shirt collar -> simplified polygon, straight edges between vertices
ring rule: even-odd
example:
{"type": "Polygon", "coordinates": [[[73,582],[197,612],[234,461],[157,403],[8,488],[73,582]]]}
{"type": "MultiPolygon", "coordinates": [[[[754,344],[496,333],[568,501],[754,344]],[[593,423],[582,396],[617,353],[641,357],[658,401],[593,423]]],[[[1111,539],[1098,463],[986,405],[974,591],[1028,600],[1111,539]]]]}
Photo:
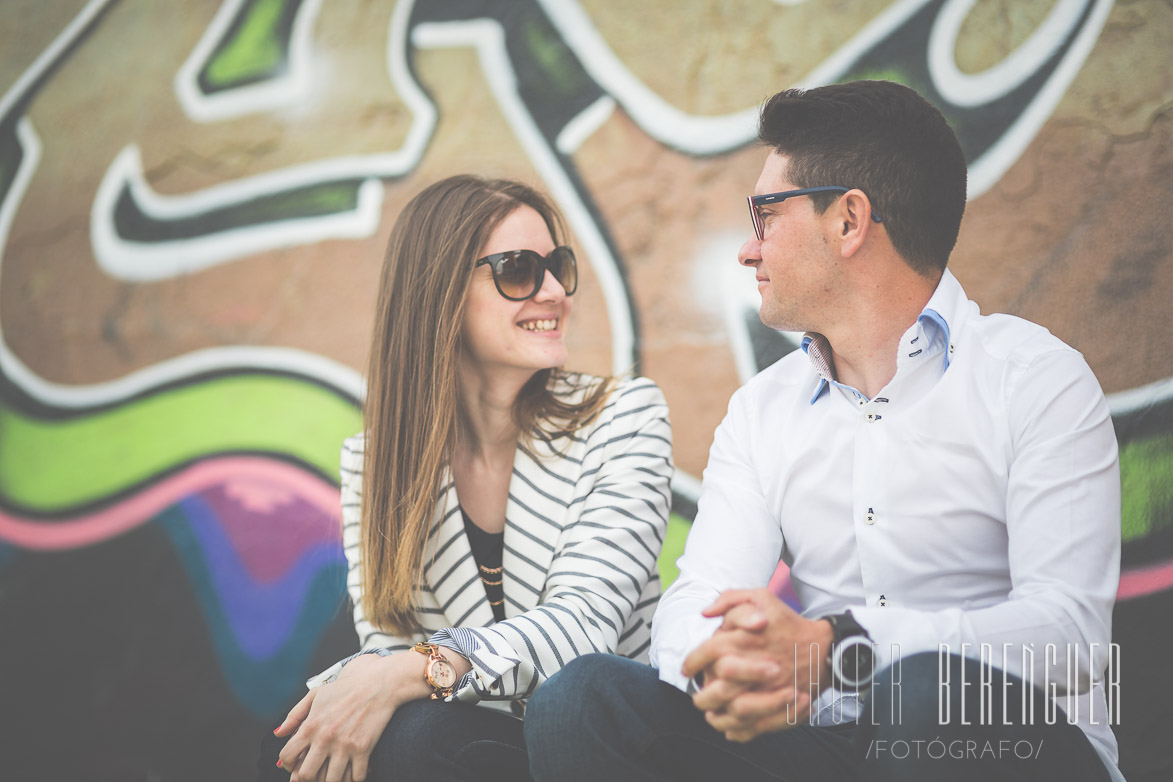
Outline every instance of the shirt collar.
{"type": "MultiPolygon", "coordinates": [[[[912,327],[902,336],[897,361],[898,372],[904,362],[915,359],[923,350],[935,350],[939,345],[945,352],[942,371],[947,370],[953,358],[954,350],[950,324],[959,322],[964,311],[963,307],[969,303],[959,283],[949,270],[945,269],[938,285],[912,327]]],[[[818,377],[810,402],[813,406],[835,380],[832,349],[829,341],[821,334],[807,331],[802,338],[800,346],[809,359],[818,377]]]]}
{"type": "Polygon", "coordinates": [[[809,359],[818,376],[818,381],[810,400],[811,405],[815,404],[834,378],[831,347],[828,340],[821,334],[814,332],[806,332],[801,340],[800,347],[809,359]]]}

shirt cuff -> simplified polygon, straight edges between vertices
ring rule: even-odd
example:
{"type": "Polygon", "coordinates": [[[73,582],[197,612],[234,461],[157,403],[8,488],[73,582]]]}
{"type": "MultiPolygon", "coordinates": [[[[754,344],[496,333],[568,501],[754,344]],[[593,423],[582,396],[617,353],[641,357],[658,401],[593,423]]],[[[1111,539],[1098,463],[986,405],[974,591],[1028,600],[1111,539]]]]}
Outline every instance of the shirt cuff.
{"type": "Polygon", "coordinates": [[[340,674],[345,665],[361,655],[368,654],[375,654],[381,657],[389,656],[394,653],[389,650],[378,647],[362,650],[343,659],[317,675],[306,681],[307,688],[312,689],[336,680],[340,674]]]}
{"type": "Polygon", "coordinates": [[[462,678],[455,689],[451,700],[469,703],[474,703],[484,700],[498,701],[513,700],[528,696],[529,689],[522,693],[524,685],[518,683],[518,671],[524,666],[523,662],[503,640],[500,648],[495,648],[496,634],[491,628],[481,628],[476,631],[466,628],[448,628],[433,635],[430,641],[454,649],[466,657],[472,666],[469,674],[462,678]],[[506,678],[510,673],[514,674],[506,685],[506,678]]]}
{"type": "MultiPolygon", "coordinates": [[[[459,653],[471,662],[476,651],[481,648],[481,644],[474,634],[463,628],[444,628],[433,634],[429,639],[429,643],[451,649],[459,653]]],[[[453,686],[453,694],[450,698],[455,698],[456,694],[469,687],[473,687],[476,680],[475,665],[453,686]]]]}

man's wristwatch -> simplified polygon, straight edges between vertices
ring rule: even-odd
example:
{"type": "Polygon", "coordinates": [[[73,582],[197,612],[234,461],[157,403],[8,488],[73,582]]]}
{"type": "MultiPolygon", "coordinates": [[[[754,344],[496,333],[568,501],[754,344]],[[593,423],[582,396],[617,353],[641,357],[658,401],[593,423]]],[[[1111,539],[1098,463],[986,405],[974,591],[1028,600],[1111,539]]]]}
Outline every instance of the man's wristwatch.
{"type": "Polygon", "coordinates": [[[452,694],[457,678],[455,669],[452,665],[440,652],[438,646],[424,642],[419,642],[411,649],[426,656],[428,660],[426,664],[424,677],[427,684],[433,688],[433,692],[430,697],[433,701],[446,698],[452,694]]]}
{"type": "Polygon", "coordinates": [[[833,639],[830,651],[827,656],[827,663],[832,679],[831,684],[835,689],[848,692],[865,690],[871,685],[874,674],[875,659],[871,639],[866,630],[858,624],[850,612],[839,614],[822,617],[832,625],[833,639]]]}

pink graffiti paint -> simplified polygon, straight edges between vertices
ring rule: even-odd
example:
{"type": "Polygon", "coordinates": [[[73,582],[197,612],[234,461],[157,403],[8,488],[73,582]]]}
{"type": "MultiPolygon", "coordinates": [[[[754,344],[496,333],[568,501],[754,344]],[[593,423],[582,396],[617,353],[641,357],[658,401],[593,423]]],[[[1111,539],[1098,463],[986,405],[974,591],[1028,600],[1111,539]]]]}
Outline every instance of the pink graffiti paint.
{"type": "Polygon", "coordinates": [[[102,542],[142,525],[163,510],[185,497],[222,484],[235,485],[238,498],[243,490],[248,503],[264,503],[266,508],[285,495],[295,495],[329,515],[337,514],[338,489],[290,464],[257,457],[232,456],[202,461],[159,483],[151,486],[120,503],[96,512],[50,521],[32,520],[0,510],[0,539],[19,547],[45,551],[66,550],[102,542]],[[246,490],[239,488],[246,483],[250,488],[246,490]]]}

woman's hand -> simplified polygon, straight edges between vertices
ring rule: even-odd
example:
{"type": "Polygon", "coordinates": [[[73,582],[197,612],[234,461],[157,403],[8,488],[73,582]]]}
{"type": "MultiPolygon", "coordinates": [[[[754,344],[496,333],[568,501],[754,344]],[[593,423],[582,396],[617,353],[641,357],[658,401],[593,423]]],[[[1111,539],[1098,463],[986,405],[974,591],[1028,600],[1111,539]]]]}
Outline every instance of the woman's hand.
{"type": "Polygon", "coordinates": [[[311,690],[294,708],[274,733],[280,737],[292,735],[280,755],[279,765],[291,773],[291,782],[361,782],[366,779],[370,755],[398,705],[427,695],[431,691],[424,680],[425,657],[415,652],[404,652],[392,656],[360,655],[346,665],[337,680],[311,690]]]}

